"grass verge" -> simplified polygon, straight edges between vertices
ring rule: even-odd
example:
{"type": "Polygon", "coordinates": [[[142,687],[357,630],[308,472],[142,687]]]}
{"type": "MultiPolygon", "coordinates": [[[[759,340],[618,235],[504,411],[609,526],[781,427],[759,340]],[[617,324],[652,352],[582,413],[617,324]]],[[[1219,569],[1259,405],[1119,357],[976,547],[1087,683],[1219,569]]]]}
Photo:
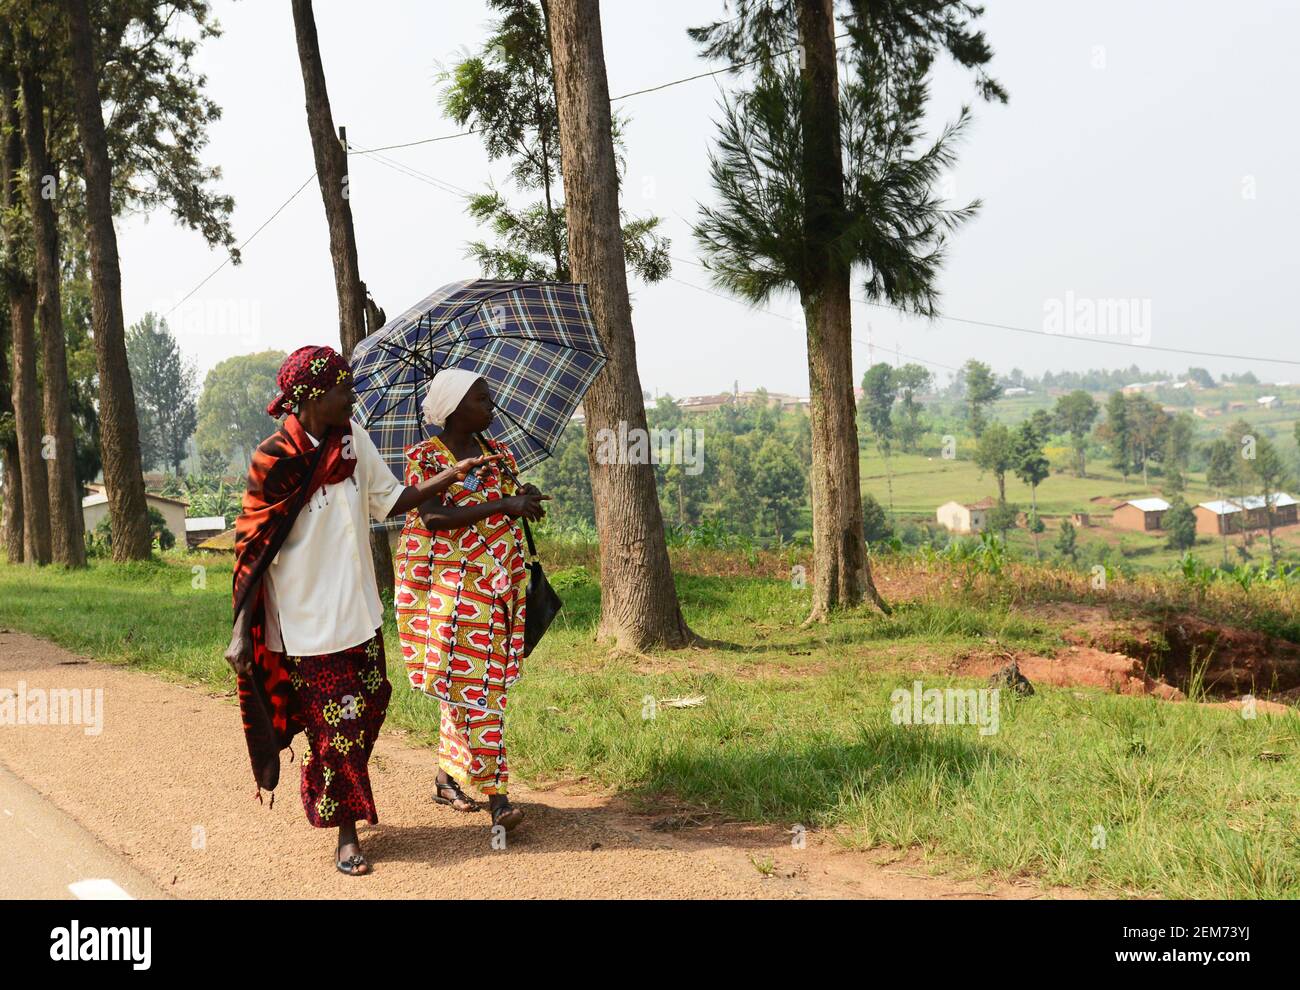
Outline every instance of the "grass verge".
{"type": "MultiPolygon", "coordinates": [[[[972,726],[905,726],[892,723],[890,693],[920,678],[926,687],[980,686],[942,673],[954,652],[995,640],[1010,647],[1050,651],[1060,633],[1022,601],[962,600],[959,581],[951,594],[900,602],[894,616],[842,615],[826,626],[800,629],[809,594],[778,578],[681,574],[678,591],[692,628],[721,645],[648,657],[613,653],[592,639],[599,602],[596,577],[584,562],[553,574],[566,606],[511,698],[509,733],[512,770],[526,782],[585,780],[651,806],[670,800],[735,819],[832,829],[849,846],[919,847],[949,870],[1138,894],[1196,898],[1293,897],[1300,893],[1300,718],[1264,716],[1249,721],[1230,711],[1047,687],[1028,700],[1001,699],[999,730],[985,737],[972,726]],[[695,695],[705,700],[697,707],[672,708],[664,700],[695,695]]],[[[0,566],[0,624],[40,635],[82,654],[228,693],[234,682],[221,656],[229,628],[229,558],[172,556],[163,561],[122,566],[98,560],[82,573],[0,566]]],[[[386,629],[395,692],[387,723],[426,743],[436,737],[437,711],[423,696],[406,690],[391,623],[386,629]]]]}

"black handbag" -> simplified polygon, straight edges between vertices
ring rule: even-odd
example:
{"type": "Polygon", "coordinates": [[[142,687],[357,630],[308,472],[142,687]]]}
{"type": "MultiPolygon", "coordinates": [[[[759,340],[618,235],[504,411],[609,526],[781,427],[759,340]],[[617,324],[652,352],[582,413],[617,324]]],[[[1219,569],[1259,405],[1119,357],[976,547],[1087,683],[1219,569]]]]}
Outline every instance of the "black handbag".
{"type": "Polygon", "coordinates": [[[563,604],[546,577],[541,563],[537,556],[533,536],[527,520],[522,520],[529,556],[528,567],[530,575],[526,593],[525,616],[525,642],[523,656],[527,658],[553,621],[563,604]]]}

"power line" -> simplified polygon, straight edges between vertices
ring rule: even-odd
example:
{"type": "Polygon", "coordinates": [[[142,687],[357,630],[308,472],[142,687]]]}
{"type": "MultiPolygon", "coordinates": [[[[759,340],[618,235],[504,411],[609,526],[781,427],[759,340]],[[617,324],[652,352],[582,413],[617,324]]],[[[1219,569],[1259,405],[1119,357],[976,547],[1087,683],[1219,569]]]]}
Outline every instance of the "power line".
{"type": "Polygon", "coordinates": [[[412,147],[432,143],[452,140],[481,132],[483,128],[472,128],[465,131],[423,139],[368,149],[355,148],[349,145],[348,153],[365,154],[412,147]]]}
{"type": "MultiPolygon", "coordinates": [[[[241,251],[286,208],[306,187],[316,176],[315,170],[255,231],[236,248],[241,251]]],[[[192,296],[227,265],[232,257],[228,254],[220,264],[164,314],[164,318],[169,315],[192,296]]]]}
{"type": "Polygon", "coordinates": [[[406,164],[372,151],[358,153],[401,173],[451,193],[468,196],[473,195],[470,191],[454,184],[441,179],[406,164]]]}
{"type": "MultiPolygon", "coordinates": [[[[468,196],[470,191],[378,153],[456,139],[480,132],[483,128],[471,128],[466,131],[366,149],[347,146],[346,153],[364,155],[394,170],[445,191],[468,196]]],[[[1130,343],[1094,337],[1069,336],[1028,328],[937,313],[933,318],[985,328],[1071,341],[1132,348],[1130,343]]],[[[705,78],[715,78],[720,75],[798,51],[799,45],[767,56],[731,64],[719,69],[687,76],[610,98],[612,103],[705,78]]],[[[1146,350],[1200,357],[1300,366],[1300,360],[1275,358],[1150,345],[1140,345],[1146,350]]],[[[314,172],[237,248],[241,250],[255,239],[302,192],[315,176],[314,172]]],[[[231,262],[229,256],[163,315],[170,315],[231,262]]],[[[863,305],[892,310],[907,316],[918,316],[896,305],[852,297],[852,301],[863,305]]],[[[671,279],[683,285],[738,302],[733,297],[675,278],[671,279]]],[[[959,370],[917,357],[911,359],[952,371],[959,370]]],[[[704,268],[700,262],[672,256],[674,260],[704,268]]],[[[832,39],[838,41],[851,35],[846,31],[832,39]]],[[[759,309],[771,315],[781,316],[771,311],[759,309]]]]}
{"type": "MultiPolygon", "coordinates": [[[[656,92],[682,84],[716,76],[748,67],[766,61],[772,57],[779,57],[799,51],[799,45],[770,55],[731,64],[718,69],[691,75],[609,98],[611,103],[617,102],[637,96],[656,92]]],[[[394,150],[457,139],[481,132],[484,128],[471,128],[464,131],[369,149],[354,148],[349,150],[362,154],[378,151],[394,150]]],[[[835,36],[833,40],[838,41],[851,36],[848,31],[835,36]]]]}
{"type": "MultiPolygon", "coordinates": [[[[1059,340],[1098,344],[1130,348],[1137,346],[1144,350],[1212,358],[1293,365],[1300,366],[1300,360],[1272,358],[1255,355],[1245,355],[1149,345],[1138,345],[1103,338],[1058,334],[1045,331],[965,318],[938,313],[934,318],[976,326],[1038,336],[1044,336],[1059,340]]],[[[895,305],[854,298],[854,301],[869,306],[894,310],[905,315],[917,316],[895,305]]]]}
{"type": "MultiPolygon", "coordinates": [[[[720,69],[685,77],[610,98],[611,103],[704,78],[711,77],[750,66],[767,59],[760,58],[729,65],[720,69]]],[[[481,132],[484,128],[471,128],[464,131],[366,149],[348,147],[347,152],[375,156],[377,152],[407,148],[457,139],[481,132]]],[[[315,176],[314,172],[288,199],[239,246],[241,250],[286,208],[315,176]]],[[[229,256],[219,266],[192,289],[164,316],[169,315],[196,292],[229,263],[229,256]]],[[[442,181],[411,168],[412,177],[420,177],[437,187],[442,181]]],[[[800,50],[797,46],[774,54],[779,57],[800,50]]],[[[389,166],[399,170],[409,167],[388,159],[389,166]]],[[[848,32],[836,36],[833,40],[837,41],[850,36],[848,32]]],[[[461,190],[464,194],[469,195],[468,191],[461,190]]]]}
{"type": "MultiPolygon", "coordinates": [[[[349,146],[349,153],[364,154],[381,164],[443,190],[459,194],[470,195],[469,191],[436,178],[404,164],[377,153],[380,149],[356,149],[349,146]]],[[[318,174],[314,171],[291,195],[238,246],[237,250],[241,251],[249,244],[294,201],[318,174]]],[[[163,314],[164,319],[174,312],[230,263],[231,259],[229,253],[218,266],[190,290],[175,304],[163,314]]],[[[404,147],[410,145],[397,145],[396,147],[404,147]]]]}
{"type": "MultiPolygon", "coordinates": [[[[718,297],[777,318],[786,319],[783,315],[761,306],[752,306],[732,295],[683,280],[673,276],[669,276],[670,280],[686,286],[718,297]]],[[[896,346],[895,350],[898,355],[920,363],[958,373],[960,369],[902,352],[896,346]]],[[[704,268],[702,264],[693,260],[670,255],[672,260],[689,264],[704,268]]],[[[865,346],[870,346],[869,342],[855,336],[851,340],[865,346]]]]}
{"type": "MultiPolygon", "coordinates": [[[[932,319],[949,321],[980,327],[1047,337],[1057,340],[1073,341],[1131,348],[1137,345],[1101,338],[1055,334],[1050,332],[945,314],[936,314],[932,319]]],[[[1256,362],[1300,365],[1300,360],[1269,358],[1256,355],[1243,355],[1150,345],[1140,345],[1143,350],[1159,351],[1184,355],[1256,362]]],[[[914,317],[920,316],[894,304],[878,302],[851,296],[852,301],[863,305],[892,310],[905,316],[914,317]]],[[[690,259],[671,256],[673,260],[707,269],[703,263],[690,259]]]]}
{"type": "MultiPolygon", "coordinates": [[[[684,83],[712,77],[734,71],[767,61],[773,57],[779,57],[799,51],[801,46],[797,45],[791,48],[764,56],[742,62],[735,63],[716,70],[696,74],[638,90],[633,91],[611,98],[611,103],[637,96],[659,91],[684,83]]],[[[848,31],[835,36],[832,40],[838,41],[851,36],[848,31]]]]}
{"type": "MultiPolygon", "coordinates": [[[[707,294],[713,295],[760,313],[787,321],[789,317],[761,306],[751,306],[734,296],[686,281],[670,274],[669,280],[707,294]]],[[[896,350],[899,355],[920,363],[954,372],[961,370],[956,368],[896,350]]],[[[867,342],[858,337],[854,336],[850,338],[855,342],[866,346],[867,342]]]]}

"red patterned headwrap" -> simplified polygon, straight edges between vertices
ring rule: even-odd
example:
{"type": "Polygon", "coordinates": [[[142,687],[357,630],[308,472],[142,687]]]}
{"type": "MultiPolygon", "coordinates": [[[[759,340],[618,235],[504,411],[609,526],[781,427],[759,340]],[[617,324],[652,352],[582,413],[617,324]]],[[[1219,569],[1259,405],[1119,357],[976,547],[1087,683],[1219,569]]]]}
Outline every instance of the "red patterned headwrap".
{"type": "Polygon", "coordinates": [[[345,359],[330,346],[305,346],[296,350],[285,359],[277,375],[277,386],[280,391],[267,407],[268,414],[277,419],[288,412],[300,412],[304,401],[319,397],[338,384],[349,383],[353,380],[351,368],[345,359]]]}

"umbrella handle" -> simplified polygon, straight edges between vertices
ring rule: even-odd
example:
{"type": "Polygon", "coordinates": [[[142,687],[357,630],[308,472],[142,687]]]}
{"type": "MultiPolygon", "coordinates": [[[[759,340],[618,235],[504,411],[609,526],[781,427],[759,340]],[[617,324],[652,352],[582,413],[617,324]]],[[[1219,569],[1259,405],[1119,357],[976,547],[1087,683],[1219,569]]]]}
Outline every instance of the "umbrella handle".
{"type": "MultiPolygon", "coordinates": [[[[503,457],[500,461],[496,462],[496,466],[503,470],[513,483],[518,490],[521,486],[519,480],[503,457]]],[[[474,435],[484,449],[490,451],[490,447],[487,440],[481,432],[474,435]]]]}

